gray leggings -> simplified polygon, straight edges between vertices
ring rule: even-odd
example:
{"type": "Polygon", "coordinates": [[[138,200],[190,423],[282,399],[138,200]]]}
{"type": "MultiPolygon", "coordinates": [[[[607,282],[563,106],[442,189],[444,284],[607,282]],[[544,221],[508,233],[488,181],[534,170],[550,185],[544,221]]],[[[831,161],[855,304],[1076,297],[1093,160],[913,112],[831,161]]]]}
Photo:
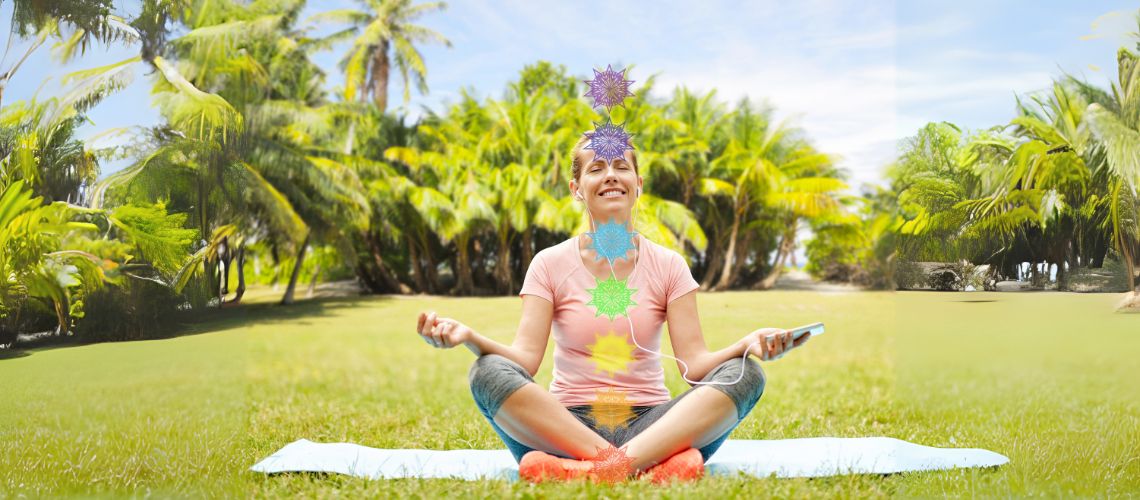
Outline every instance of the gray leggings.
{"type": "MultiPolygon", "coordinates": [[[[517,460],[533,449],[515,440],[497,425],[493,418],[505,400],[515,391],[534,380],[526,370],[516,363],[502,356],[492,354],[478,357],[469,373],[470,387],[477,406],[517,460]]],[[[736,424],[717,439],[699,450],[706,462],[728,437],[731,432],[754,407],[763,393],[766,379],[759,363],[749,357],[743,367],[744,373],[741,379],[742,362],[740,358],[735,358],[721,364],[710,372],[702,381],[732,382],[740,378],[739,382],[733,385],[710,385],[731,398],[736,405],[738,416],[736,424]]],[[[624,425],[614,428],[596,425],[590,406],[571,406],[566,408],[581,422],[615,446],[621,446],[646,429],[665,414],[673,405],[693,391],[695,386],[667,403],[653,406],[632,406],[633,418],[624,425]]]]}

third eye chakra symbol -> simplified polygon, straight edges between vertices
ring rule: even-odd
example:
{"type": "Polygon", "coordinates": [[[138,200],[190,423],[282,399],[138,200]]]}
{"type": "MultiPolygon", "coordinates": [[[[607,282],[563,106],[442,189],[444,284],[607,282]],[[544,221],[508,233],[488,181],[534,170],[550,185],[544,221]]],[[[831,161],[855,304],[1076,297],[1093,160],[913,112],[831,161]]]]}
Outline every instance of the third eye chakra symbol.
{"type": "Polygon", "coordinates": [[[595,261],[605,258],[612,265],[615,260],[625,258],[628,251],[635,249],[632,240],[636,233],[628,230],[625,224],[619,223],[610,217],[609,222],[599,224],[594,232],[586,233],[592,239],[592,246],[596,254],[595,261]]]}
{"type": "Polygon", "coordinates": [[[625,131],[621,125],[615,125],[608,119],[603,123],[595,123],[595,131],[584,133],[591,142],[583,149],[593,150],[597,158],[609,161],[624,157],[624,151],[634,149],[630,142],[632,136],[625,131]]]}
{"type": "Polygon", "coordinates": [[[611,65],[607,65],[607,69],[600,72],[594,68],[594,79],[584,81],[590,88],[584,96],[594,98],[593,107],[603,106],[608,110],[615,106],[621,106],[625,98],[632,97],[633,93],[629,91],[629,87],[634,81],[625,79],[626,68],[620,71],[614,71],[611,65]]]}

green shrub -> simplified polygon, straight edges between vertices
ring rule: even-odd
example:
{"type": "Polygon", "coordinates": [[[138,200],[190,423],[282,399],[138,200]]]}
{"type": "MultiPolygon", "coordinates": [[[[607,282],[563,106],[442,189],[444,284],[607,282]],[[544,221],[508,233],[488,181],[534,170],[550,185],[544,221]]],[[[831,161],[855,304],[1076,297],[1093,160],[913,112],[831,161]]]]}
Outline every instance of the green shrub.
{"type": "Polygon", "coordinates": [[[179,306],[184,301],[167,286],[150,281],[134,278],[123,280],[120,285],[107,286],[90,294],[85,301],[85,317],[78,323],[77,334],[83,342],[92,342],[136,340],[168,336],[176,325],[179,314],[179,306]]]}

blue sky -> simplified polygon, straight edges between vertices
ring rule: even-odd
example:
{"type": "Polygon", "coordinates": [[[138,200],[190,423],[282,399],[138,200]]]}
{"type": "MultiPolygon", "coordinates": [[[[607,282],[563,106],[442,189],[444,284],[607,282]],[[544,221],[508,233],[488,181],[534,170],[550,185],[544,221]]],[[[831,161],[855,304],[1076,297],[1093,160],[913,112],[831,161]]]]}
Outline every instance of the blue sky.
{"type": "MultiPolygon", "coordinates": [[[[514,79],[523,65],[547,59],[585,77],[592,67],[633,64],[632,80],[658,74],[657,92],[662,96],[681,84],[700,91],[715,88],[726,102],[746,96],[775,106],[778,115],[803,127],[821,150],[838,155],[854,186],[881,181],[883,168],[895,157],[897,143],[928,121],[946,120],[971,129],[1006,123],[1012,117],[1015,94],[1048,88],[1051,78],[1068,71],[1105,86],[1115,75],[1115,51],[1136,28],[1134,1],[1084,1],[826,2],[629,1],[573,2],[511,0],[494,2],[454,1],[446,11],[424,17],[420,23],[443,34],[455,44],[452,48],[428,44],[422,50],[429,67],[429,96],[414,95],[406,110],[416,117],[425,106],[438,110],[456,99],[461,88],[474,88],[476,95],[500,95],[507,81],[514,79]]],[[[30,58],[4,93],[4,102],[59,93],[58,78],[67,71],[107,64],[136,54],[130,47],[96,48],[66,67],[59,66],[45,46],[30,58]]],[[[83,129],[81,137],[92,137],[110,128],[157,124],[159,117],[150,107],[149,76],[139,74],[131,87],[104,102],[89,115],[93,123],[83,129]]],[[[316,57],[329,72],[329,87],[339,87],[343,79],[334,66],[342,49],[316,57]]],[[[305,14],[357,5],[352,1],[311,2],[305,14]]],[[[401,105],[399,81],[391,89],[390,102],[401,105]]],[[[0,18],[11,18],[11,2],[0,7],[0,18]]],[[[123,164],[104,165],[104,175],[123,164]]],[[[9,68],[15,56],[10,54],[2,67],[9,68]]]]}

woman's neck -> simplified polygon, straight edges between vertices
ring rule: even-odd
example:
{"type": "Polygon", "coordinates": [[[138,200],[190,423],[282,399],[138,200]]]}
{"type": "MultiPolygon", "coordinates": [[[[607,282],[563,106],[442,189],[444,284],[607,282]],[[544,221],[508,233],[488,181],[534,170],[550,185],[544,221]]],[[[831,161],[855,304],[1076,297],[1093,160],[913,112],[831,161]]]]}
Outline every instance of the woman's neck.
{"type": "Polygon", "coordinates": [[[600,225],[612,222],[620,224],[632,232],[631,213],[622,213],[618,212],[612,213],[607,213],[602,212],[598,213],[588,214],[593,216],[593,227],[595,228],[600,225]]]}
{"type": "MultiPolygon", "coordinates": [[[[595,262],[597,253],[593,244],[593,239],[590,233],[584,233],[577,238],[578,244],[577,246],[584,257],[588,257],[587,262],[595,262]]],[[[640,252],[640,240],[634,232],[626,226],[627,230],[629,230],[631,237],[630,249],[621,257],[615,260],[614,264],[619,266],[619,261],[626,260],[633,264],[640,252]]],[[[598,261],[604,263],[604,259],[598,261]]]]}

